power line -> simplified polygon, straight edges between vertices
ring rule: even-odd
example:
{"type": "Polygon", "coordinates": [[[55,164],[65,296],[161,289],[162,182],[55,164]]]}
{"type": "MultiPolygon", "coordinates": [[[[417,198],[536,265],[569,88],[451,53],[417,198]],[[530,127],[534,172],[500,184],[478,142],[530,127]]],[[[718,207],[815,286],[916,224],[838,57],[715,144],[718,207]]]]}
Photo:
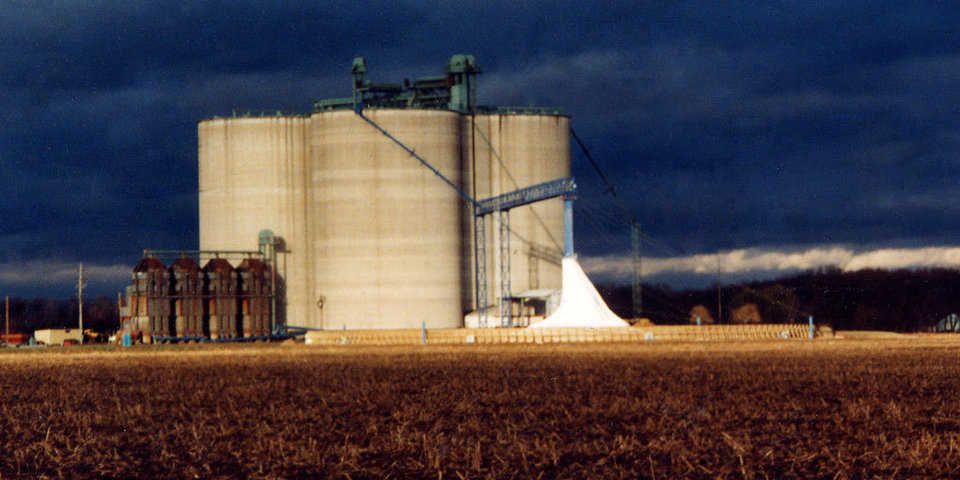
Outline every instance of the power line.
{"type": "Polygon", "coordinates": [[[617,195],[614,186],[609,182],[597,163],[575,131],[571,128],[571,134],[591,164],[619,208],[631,227],[631,250],[633,254],[633,268],[634,272],[632,282],[633,310],[634,316],[642,316],[642,278],[641,233],[639,223],[623,202],[617,195]]]}
{"type": "MultiPolygon", "coordinates": [[[[473,127],[484,141],[492,154],[496,159],[500,167],[510,181],[513,185],[515,189],[521,189],[520,185],[513,176],[500,155],[493,146],[489,139],[484,133],[474,120],[473,127]]],[[[554,237],[544,221],[532,204],[527,206],[534,217],[541,226],[549,239],[553,243],[556,248],[562,252],[563,248],[554,237]]],[[[507,229],[523,241],[528,242],[510,229],[507,229]]],[[[476,196],[476,191],[473,192],[476,196]]]]}
{"type": "Polygon", "coordinates": [[[615,187],[608,181],[606,176],[602,171],[597,163],[575,131],[571,127],[570,131],[572,136],[585,155],[605,186],[605,193],[609,192],[629,223],[636,223],[635,218],[627,207],[617,195],[615,187]]]}
{"type": "MultiPolygon", "coordinates": [[[[617,195],[616,189],[609,181],[606,176],[581,139],[571,127],[570,131],[572,136],[584,154],[599,177],[605,188],[604,193],[610,193],[615,203],[629,223],[636,227],[637,223],[634,217],[624,203],[617,195]]],[[[677,255],[685,256],[690,255],[681,247],[661,242],[642,230],[637,229],[636,234],[650,244],[677,255]]],[[[795,306],[788,305],[745,284],[738,285],[738,286],[770,302],[781,306],[789,310],[795,308],[798,315],[811,315],[795,306]]],[[[722,269],[718,263],[718,317],[722,315],[720,311],[721,306],[720,291],[720,273],[722,269]]],[[[598,210],[604,215],[610,215],[604,210],[598,210]]],[[[595,219],[593,215],[586,218],[595,219]]],[[[721,258],[718,251],[718,262],[721,258]]]]}

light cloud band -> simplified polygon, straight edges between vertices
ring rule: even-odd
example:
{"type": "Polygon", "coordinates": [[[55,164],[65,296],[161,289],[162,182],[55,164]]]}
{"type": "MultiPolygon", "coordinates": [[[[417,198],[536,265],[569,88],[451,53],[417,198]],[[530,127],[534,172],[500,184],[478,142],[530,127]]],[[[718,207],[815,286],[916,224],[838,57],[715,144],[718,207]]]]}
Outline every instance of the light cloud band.
{"type": "MultiPolygon", "coordinates": [[[[834,246],[791,251],[762,248],[741,249],[715,253],[663,258],[643,258],[642,269],[644,276],[655,276],[665,274],[710,275],[718,272],[738,274],[761,273],[784,273],[809,270],[835,265],[845,271],[855,271],[867,269],[882,269],[886,270],[943,267],[947,268],[960,266],[960,247],[885,248],[861,251],[846,247],[834,246]]],[[[633,272],[632,259],[627,255],[583,257],[581,263],[589,273],[611,278],[630,278],[633,272]]]]}
{"type": "MultiPolygon", "coordinates": [[[[0,263],[0,285],[13,287],[32,286],[53,286],[66,285],[77,282],[79,263],[75,263],[53,260],[38,260],[33,261],[0,263]]],[[[131,278],[132,267],[128,265],[110,265],[88,264],[84,263],[84,277],[86,282],[103,283],[114,282],[120,284],[127,281],[131,278]]]]}

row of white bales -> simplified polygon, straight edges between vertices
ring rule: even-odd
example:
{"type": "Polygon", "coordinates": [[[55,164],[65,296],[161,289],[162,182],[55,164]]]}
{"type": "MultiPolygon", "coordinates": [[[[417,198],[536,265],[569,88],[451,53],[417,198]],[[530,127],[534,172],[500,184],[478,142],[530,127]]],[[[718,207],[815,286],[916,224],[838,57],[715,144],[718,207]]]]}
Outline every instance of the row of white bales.
{"type": "MultiPolygon", "coordinates": [[[[259,231],[269,229],[284,240],[277,262],[286,293],[277,314],[286,325],[331,329],[455,328],[463,326],[464,314],[474,309],[474,235],[471,208],[453,189],[349,109],[302,115],[207,119],[199,124],[199,229],[201,250],[256,250],[259,231]]],[[[363,113],[412,149],[473,198],[481,199],[570,175],[569,117],[551,114],[464,114],[443,110],[409,109],[370,109],[363,113]]],[[[563,233],[562,199],[557,198],[510,211],[510,284],[512,292],[560,288],[563,233]]],[[[497,305],[500,289],[498,222],[495,216],[486,222],[488,305],[497,305]]]]}

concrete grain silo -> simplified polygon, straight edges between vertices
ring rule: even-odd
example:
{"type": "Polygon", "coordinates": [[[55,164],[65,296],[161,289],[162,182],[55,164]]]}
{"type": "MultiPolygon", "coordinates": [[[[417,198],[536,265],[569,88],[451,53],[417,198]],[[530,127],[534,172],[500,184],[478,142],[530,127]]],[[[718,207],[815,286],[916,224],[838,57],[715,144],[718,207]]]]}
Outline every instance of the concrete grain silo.
{"type": "MultiPolygon", "coordinates": [[[[569,117],[553,113],[531,113],[524,111],[514,113],[508,112],[464,116],[465,177],[472,177],[467,184],[474,198],[489,198],[549,180],[570,176],[569,117]]],[[[510,237],[510,283],[512,292],[519,293],[534,290],[560,289],[561,285],[561,260],[563,253],[563,202],[561,198],[555,198],[511,210],[509,219],[510,237]]],[[[499,301],[500,266],[500,245],[498,241],[499,219],[495,215],[490,217],[486,231],[489,303],[495,306],[499,301]]],[[[469,223],[470,234],[465,241],[473,248],[472,223],[469,223]]],[[[469,277],[472,289],[473,275],[469,277]]]]}
{"type": "MultiPolygon", "coordinates": [[[[462,326],[464,314],[475,308],[473,215],[471,204],[394,141],[412,150],[467,196],[480,200],[570,175],[569,118],[552,111],[530,108],[477,107],[475,77],[478,71],[471,56],[454,55],[443,75],[395,84],[375,83],[366,78],[366,63],[358,58],[353,65],[353,98],[319,100],[312,115],[223,118],[202,121],[198,127],[200,175],[200,250],[254,250],[260,230],[270,229],[283,241],[277,252],[278,289],[284,292],[277,306],[278,321],[285,325],[325,329],[453,328],[462,326]]],[[[511,292],[560,289],[563,236],[562,200],[557,198],[511,210],[511,292]]],[[[496,221],[488,217],[486,232],[487,304],[496,306],[499,294],[499,247],[496,221]]]]}
{"type": "Polygon", "coordinates": [[[307,292],[307,268],[309,264],[306,233],[306,198],[309,118],[302,116],[265,116],[212,119],[200,122],[198,129],[199,157],[199,240],[201,250],[255,250],[258,246],[258,233],[266,229],[276,232],[282,241],[278,254],[278,279],[284,284],[286,308],[278,308],[279,320],[305,318],[313,296],[307,292]]]}
{"type": "MultiPolygon", "coordinates": [[[[315,113],[311,118],[311,180],[309,218],[316,294],[322,302],[322,325],[326,328],[364,329],[381,328],[418,328],[425,323],[428,328],[453,328],[461,325],[464,303],[461,215],[463,208],[458,194],[381,133],[348,109],[315,113]]],[[[367,116],[431,162],[445,176],[458,184],[461,170],[459,114],[450,111],[417,109],[385,110],[368,111],[367,116]]]]}

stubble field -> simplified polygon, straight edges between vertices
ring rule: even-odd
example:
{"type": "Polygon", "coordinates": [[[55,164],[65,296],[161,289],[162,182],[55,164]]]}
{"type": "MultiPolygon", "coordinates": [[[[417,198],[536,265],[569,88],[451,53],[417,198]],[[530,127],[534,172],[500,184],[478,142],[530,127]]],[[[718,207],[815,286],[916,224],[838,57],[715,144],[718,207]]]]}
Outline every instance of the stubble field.
{"type": "Polygon", "coordinates": [[[928,336],[881,340],[791,340],[744,343],[718,343],[465,347],[326,348],[284,345],[106,349],[66,348],[0,354],[0,478],[851,478],[925,478],[960,477],[960,338],[928,336]]]}

